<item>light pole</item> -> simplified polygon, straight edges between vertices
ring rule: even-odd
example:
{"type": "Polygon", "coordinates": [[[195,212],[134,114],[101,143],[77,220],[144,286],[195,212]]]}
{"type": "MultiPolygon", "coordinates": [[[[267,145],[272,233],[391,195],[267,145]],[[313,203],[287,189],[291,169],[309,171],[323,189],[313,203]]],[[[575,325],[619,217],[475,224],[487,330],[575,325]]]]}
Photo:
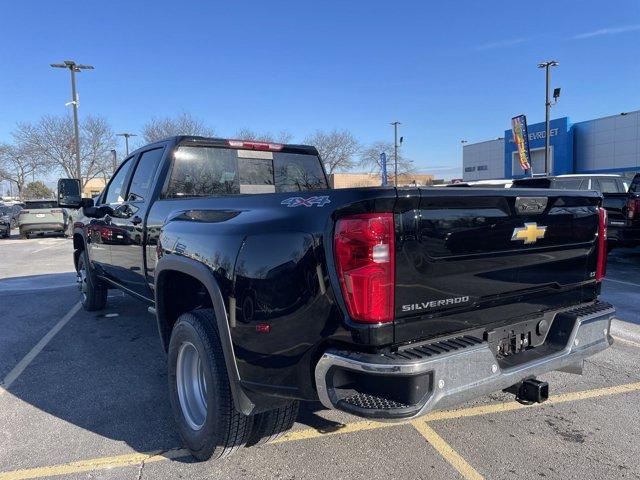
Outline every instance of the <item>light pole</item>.
{"type": "Polygon", "coordinates": [[[116,136],[121,136],[125,138],[125,142],[126,156],[130,155],[129,154],[129,138],[132,137],[137,136],[137,134],[135,134],[127,132],[122,132],[124,133],[117,133],[116,136]]]}
{"type": "Polygon", "coordinates": [[[80,191],[82,191],[81,161],[80,152],[80,146],[78,118],[78,100],[76,86],[75,73],[82,71],[80,70],[94,69],[92,65],[76,64],[74,61],[66,60],[62,63],[58,64],[49,64],[55,68],[67,68],[71,73],[71,77],[72,99],[71,103],[73,107],[74,133],[76,164],[78,178],[80,182],[80,191]]]}
{"type": "MultiPolygon", "coordinates": [[[[549,97],[550,89],[550,67],[554,67],[559,65],[559,62],[553,60],[539,63],[537,68],[544,68],[546,71],[545,117],[545,125],[546,129],[545,138],[545,160],[544,169],[545,175],[549,175],[549,161],[550,139],[550,112],[551,102],[549,97]]],[[[554,90],[554,98],[557,98],[554,90]]],[[[558,94],[559,97],[559,89],[556,89],[558,94]]]]}
{"type": "Polygon", "coordinates": [[[395,121],[390,124],[394,127],[394,186],[397,187],[398,185],[398,146],[399,148],[398,141],[398,125],[401,125],[401,122],[395,121]]]}

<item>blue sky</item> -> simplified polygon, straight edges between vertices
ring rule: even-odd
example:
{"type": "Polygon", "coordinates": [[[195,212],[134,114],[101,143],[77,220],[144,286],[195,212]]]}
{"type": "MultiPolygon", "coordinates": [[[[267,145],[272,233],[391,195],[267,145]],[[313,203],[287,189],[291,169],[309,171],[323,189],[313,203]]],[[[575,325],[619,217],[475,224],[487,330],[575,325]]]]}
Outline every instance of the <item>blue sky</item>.
{"type": "Polygon", "coordinates": [[[394,138],[389,122],[398,119],[405,139],[404,153],[422,170],[447,177],[459,175],[461,162],[460,140],[481,141],[502,135],[514,114],[526,113],[531,123],[544,120],[544,75],[535,65],[543,59],[557,59],[561,65],[553,71],[553,86],[562,86],[562,98],[551,114],[578,121],[640,108],[640,1],[613,1],[457,2],[299,1],[216,2],[54,1],[12,2],[3,5],[0,88],[0,141],[8,139],[15,122],[37,120],[42,114],[64,114],[70,97],[68,73],[48,67],[50,63],[70,59],[95,65],[96,70],[79,74],[80,116],[89,113],[106,116],[117,131],[139,132],[147,118],[188,111],[205,120],[222,136],[230,136],[242,126],[261,131],[289,130],[297,141],[316,129],[348,128],[364,143],[394,138]]]}

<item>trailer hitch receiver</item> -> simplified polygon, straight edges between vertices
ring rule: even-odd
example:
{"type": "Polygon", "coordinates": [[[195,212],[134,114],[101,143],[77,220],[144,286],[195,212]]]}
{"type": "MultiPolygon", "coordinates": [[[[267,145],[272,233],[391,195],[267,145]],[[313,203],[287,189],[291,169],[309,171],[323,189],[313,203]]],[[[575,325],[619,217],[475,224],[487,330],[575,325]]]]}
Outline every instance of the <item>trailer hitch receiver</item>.
{"type": "Polygon", "coordinates": [[[524,404],[541,403],[547,400],[549,396],[549,386],[547,382],[540,381],[534,378],[528,378],[504,390],[507,392],[515,394],[517,401],[524,404]]]}

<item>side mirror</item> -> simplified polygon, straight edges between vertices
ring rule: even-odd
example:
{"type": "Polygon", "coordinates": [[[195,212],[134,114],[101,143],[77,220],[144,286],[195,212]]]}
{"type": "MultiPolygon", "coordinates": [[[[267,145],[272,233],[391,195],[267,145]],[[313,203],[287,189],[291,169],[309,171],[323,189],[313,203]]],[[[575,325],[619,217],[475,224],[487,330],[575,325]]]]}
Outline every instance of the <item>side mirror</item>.
{"type": "Polygon", "coordinates": [[[80,181],[77,179],[64,178],[66,179],[58,179],[58,206],[64,208],[81,208],[82,200],[80,188],[80,181]]]}

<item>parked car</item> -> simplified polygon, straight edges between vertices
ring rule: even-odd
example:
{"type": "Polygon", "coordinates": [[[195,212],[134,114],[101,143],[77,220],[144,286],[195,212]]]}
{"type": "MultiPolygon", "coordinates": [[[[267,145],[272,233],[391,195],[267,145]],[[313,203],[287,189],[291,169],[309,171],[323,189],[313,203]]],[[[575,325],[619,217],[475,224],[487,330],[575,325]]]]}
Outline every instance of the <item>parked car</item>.
{"type": "Polygon", "coordinates": [[[64,234],[66,229],[67,221],[66,215],[62,208],[58,207],[57,200],[30,200],[25,202],[25,207],[20,211],[18,223],[21,238],[26,239],[30,234],[37,233],[54,232],[64,234]]]}
{"type": "Polygon", "coordinates": [[[19,214],[25,204],[19,203],[15,203],[9,204],[0,204],[0,207],[7,207],[8,211],[7,215],[10,217],[11,223],[11,228],[17,228],[18,224],[18,220],[19,214]]]}
{"type": "Polygon", "coordinates": [[[515,181],[521,186],[528,186],[567,190],[594,190],[600,192],[603,197],[603,206],[606,210],[608,215],[608,241],[611,248],[622,246],[634,247],[640,245],[640,175],[636,175],[633,180],[620,175],[606,174],[571,174],[515,181]]]}
{"type": "Polygon", "coordinates": [[[10,236],[10,232],[12,227],[12,207],[4,205],[0,205],[0,237],[4,238],[8,238],[10,236]]]}
{"type": "Polygon", "coordinates": [[[534,377],[553,370],[580,372],[583,360],[607,348],[613,342],[608,330],[615,308],[597,299],[606,270],[606,213],[595,191],[506,188],[364,188],[330,189],[317,150],[309,146],[176,136],[138,149],[123,162],[97,200],[79,198],[77,180],[60,179],[58,192],[76,192],[59,198],[60,206],[83,209],[74,226],[74,257],[83,307],[91,312],[105,307],[109,288],[117,288],[145,303],[156,318],[162,344],[168,355],[168,383],[173,414],[184,444],[200,460],[228,455],[240,447],[273,439],[293,425],[300,400],[319,401],[325,406],[370,419],[407,420],[498,390],[508,389],[524,402],[541,402],[547,398],[550,386],[534,377]]]}

